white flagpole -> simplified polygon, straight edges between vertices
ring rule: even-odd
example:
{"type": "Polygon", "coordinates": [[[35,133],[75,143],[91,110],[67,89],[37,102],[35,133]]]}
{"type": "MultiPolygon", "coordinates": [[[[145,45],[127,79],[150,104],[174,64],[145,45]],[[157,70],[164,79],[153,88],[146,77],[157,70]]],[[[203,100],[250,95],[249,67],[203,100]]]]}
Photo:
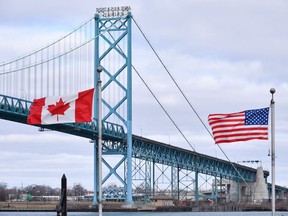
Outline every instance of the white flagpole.
{"type": "Polygon", "coordinates": [[[271,162],[272,180],[272,216],[275,216],[275,102],[273,96],[273,94],[277,91],[273,88],[271,88],[270,91],[271,95],[272,93],[272,98],[270,103],[271,111],[271,162]]]}
{"type": "Polygon", "coordinates": [[[98,182],[99,186],[98,191],[99,191],[98,198],[98,210],[99,216],[102,216],[102,111],[101,90],[101,86],[102,82],[100,78],[100,73],[102,72],[102,68],[99,66],[97,69],[98,74],[99,72],[98,87],[98,182]]]}

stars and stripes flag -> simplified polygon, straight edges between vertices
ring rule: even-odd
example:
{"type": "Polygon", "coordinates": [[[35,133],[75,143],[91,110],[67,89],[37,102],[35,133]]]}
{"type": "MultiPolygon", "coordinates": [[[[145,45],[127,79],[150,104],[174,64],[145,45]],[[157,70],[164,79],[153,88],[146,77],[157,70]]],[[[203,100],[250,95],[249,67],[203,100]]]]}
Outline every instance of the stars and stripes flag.
{"type": "Polygon", "coordinates": [[[263,140],[268,140],[268,125],[269,107],[266,108],[249,110],[240,112],[227,114],[210,114],[208,117],[208,122],[212,129],[213,137],[214,135],[215,144],[228,143],[232,142],[245,141],[256,139],[263,140]]]}

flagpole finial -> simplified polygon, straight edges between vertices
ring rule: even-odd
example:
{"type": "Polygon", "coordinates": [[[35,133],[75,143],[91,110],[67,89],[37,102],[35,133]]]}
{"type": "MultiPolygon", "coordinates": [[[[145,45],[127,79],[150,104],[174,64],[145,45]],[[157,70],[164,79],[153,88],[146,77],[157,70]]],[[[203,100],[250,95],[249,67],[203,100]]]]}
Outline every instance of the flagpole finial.
{"type": "Polygon", "coordinates": [[[272,88],[271,87],[270,92],[272,95],[271,104],[274,104],[275,103],[274,100],[273,96],[276,91],[275,88],[272,88]]]}

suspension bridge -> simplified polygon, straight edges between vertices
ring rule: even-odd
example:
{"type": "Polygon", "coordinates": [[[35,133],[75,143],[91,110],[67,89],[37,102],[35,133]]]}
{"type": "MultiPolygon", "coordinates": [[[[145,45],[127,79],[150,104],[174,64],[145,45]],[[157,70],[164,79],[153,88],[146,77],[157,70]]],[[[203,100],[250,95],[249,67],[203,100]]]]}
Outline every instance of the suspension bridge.
{"type": "MultiPolygon", "coordinates": [[[[116,7],[114,8],[98,8],[96,15],[75,30],[54,42],[40,49],[29,54],[0,65],[0,118],[10,121],[27,124],[27,118],[33,99],[49,96],[73,94],[91,88],[96,87],[98,78],[97,67],[101,66],[104,70],[100,77],[103,83],[101,104],[103,108],[102,129],[103,136],[102,147],[103,155],[119,155],[119,161],[113,165],[103,157],[101,162],[110,171],[102,179],[103,184],[113,177],[117,179],[123,186],[104,190],[102,196],[111,199],[124,199],[127,205],[133,204],[133,194],[138,192],[143,194],[146,200],[160,193],[164,193],[179,200],[191,192],[197,204],[201,198],[210,198],[216,201],[220,194],[222,202],[222,193],[229,194],[229,198],[239,202],[244,193],[242,188],[249,188],[256,180],[257,170],[252,168],[199,153],[193,150],[184,149],[132,134],[132,69],[141,77],[132,63],[132,26],[133,18],[129,7],[116,7]],[[203,193],[201,185],[211,183],[211,193],[203,193]],[[227,181],[231,187],[235,183],[235,191],[229,190],[227,181]],[[161,186],[161,181],[164,177],[167,182],[165,186],[161,186]]],[[[99,191],[97,179],[98,174],[97,163],[97,157],[98,145],[97,140],[98,128],[96,119],[90,123],[78,123],[43,125],[36,125],[41,131],[52,130],[90,139],[94,144],[94,180],[95,184],[94,191],[99,191]]],[[[278,194],[288,193],[285,188],[277,186],[276,190],[278,194]]],[[[263,171],[264,178],[267,184],[268,171],[263,171]]],[[[94,193],[93,203],[97,204],[97,193],[94,193]]],[[[97,100],[94,100],[94,107],[98,107],[97,100]]],[[[96,108],[93,116],[98,116],[96,108]]],[[[267,188],[271,188],[270,183],[267,188]]]]}

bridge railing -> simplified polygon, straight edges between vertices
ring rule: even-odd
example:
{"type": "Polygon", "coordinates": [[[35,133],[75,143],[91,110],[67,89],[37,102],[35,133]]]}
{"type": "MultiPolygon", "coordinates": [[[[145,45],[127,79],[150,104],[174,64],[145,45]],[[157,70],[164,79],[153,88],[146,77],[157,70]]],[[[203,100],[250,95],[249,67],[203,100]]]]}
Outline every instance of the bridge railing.
{"type": "MultiPolygon", "coordinates": [[[[0,118],[21,123],[27,124],[27,116],[28,118],[30,108],[33,103],[30,101],[0,94],[0,118]]],[[[94,140],[97,138],[98,126],[96,122],[86,122],[84,123],[68,123],[64,124],[42,125],[34,125],[43,128],[48,128],[48,129],[60,131],[76,135],[80,135],[94,140]]],[[[126,136],[126,134],[123,127],[120,125],[104,121],[106,122],[102,122],[102,127],[103,137],[108,139],[112,138],[113,139],[124,139],[126,136]]]]}

